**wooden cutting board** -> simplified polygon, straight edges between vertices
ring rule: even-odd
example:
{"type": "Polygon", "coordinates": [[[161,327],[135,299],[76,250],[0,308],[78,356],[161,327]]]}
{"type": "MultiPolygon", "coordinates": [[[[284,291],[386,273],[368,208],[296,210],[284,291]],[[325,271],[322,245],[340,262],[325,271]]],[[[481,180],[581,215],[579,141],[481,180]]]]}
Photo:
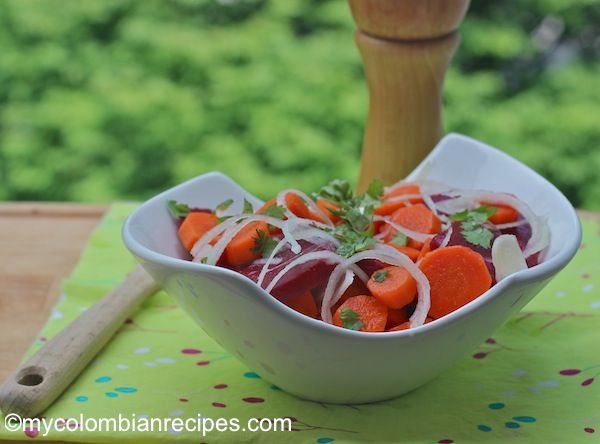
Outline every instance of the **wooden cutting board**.
{"type": "Polygon", "coordinates": [[[70,275],[92,231],[99,222],[108,207],[104,205],[53,203],[32,203],[26,202],[8,203],[2,202],[0,208],[0,383],[1,385],[15,369],[47,320],[59,295],[62,280],[70,275]]]}

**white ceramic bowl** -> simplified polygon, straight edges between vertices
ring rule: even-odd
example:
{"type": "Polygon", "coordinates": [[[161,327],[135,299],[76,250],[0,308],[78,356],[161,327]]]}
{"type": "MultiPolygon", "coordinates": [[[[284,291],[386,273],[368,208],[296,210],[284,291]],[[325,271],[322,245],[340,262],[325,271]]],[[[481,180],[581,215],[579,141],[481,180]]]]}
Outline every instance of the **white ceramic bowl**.
{"type": "Polygon", "coordinates": [[[190,262],[189,256],[180,245],[166,202],[172,199],[200,207],[213,207],[230,197],[241,203],[242,196],[256,204],[260,202],[223,174],[212,172],[193,179],[160,194],[144,203],[132,213],[124,225],[123,236],[125,244],[142,265],[206,332],[224,348],[265,379],[292,394],[311,400],[335,403],[361,403],[384,400],[404,394],[428,382],[484,341],[528,303],[558,271],[562,269],[575,255],[581,240],[581,227],[574,208],[554,186],[535,172],[499,150],[464,136],[452,134],[445,137],[416,170],[408,177],[424,176],[459,188],[497,190],[513,193],[528,203],[537,214],[547,216],[552,238],[547,258],[542,264],[508,277],[473,302],[438,320],[415,329],[385,333],[367,333],[342,329],[296,313],[266,293],[253,282],[231,270],[190,262]]]}

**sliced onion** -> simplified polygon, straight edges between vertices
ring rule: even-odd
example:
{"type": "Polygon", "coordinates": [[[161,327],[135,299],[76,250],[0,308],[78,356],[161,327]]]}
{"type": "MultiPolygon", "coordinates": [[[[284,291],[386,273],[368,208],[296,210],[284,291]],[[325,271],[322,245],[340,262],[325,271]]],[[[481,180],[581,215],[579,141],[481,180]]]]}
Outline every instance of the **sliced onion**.
{"type": "MultiPolygon", "coordinates": [[[[275,263],[276,258],[275,255],[279,253],[285,246],[288,241],[284,238],[279,241],[277,245],[273,248],[272,252],[266,260],[262,268],[257,280],[257,284],[262,287],[262,283],[266,274],[269,270],[270,266],[276,263],[280,263],[281,259],[275,263]]],[[[254,262],[257,263],[257,261],[254,262]]]]}
{"type": "Polygon", "coordinates": [[[516,228],[520,226],[528,224],[528,221],[525,219],[520,219],[514,222],[511,222],[499,224],[494,224],[494,227],[498,229],[499,230],[503,230],[507,229],[516,228]]]}
{"type": "Polygon", "coordinates": [[[474,205],[483,202],[494,204],[506,205],[515,209],[529,224],[531,228],[531,236],[523,250],[523,253],[526,258],[536,253],[541,251],[549,245],[549,233],[546,222],[532,212],[529,206],[519,199],[510,194],[501,192],[460,190],[450,194],[451,198],[437,203],[437,207],[450,214],[467,209],[472,209],[474,205]]]}
{"type": "Polygon", "coordinates": [[[207,258],[206,264],[214,265],[220,258],[226,246],[242,228],[252,222],[259,221],[263,221],[279,228],[283,228],[283,221],[273,217],[260,214],[249,213],[237,215],[222,222],[214,227],[206,233],[195,243],[190,252],[194,258],[198,256],[207,258]],[[213,246],[207,247],[213,239],[221,234],[221,239],[213,246]],[[209,251],[208,255],[200,253],[209,251]]]}
{"type": "Polygon", "coordinates": [[[407,206],[414,204],[409,200],[414,199],[422,199],[422,195],[420,194],[406,194],[404,195],[386,197],[385,202],[386,203],[404,202],[407,206]]]}
{"type": "Polygon", "coordinates": [[[453,227],[451,224],[448,229],[446,231],[444,238],[440,244],[438,248],[446,247],[448,244],[453,232],[453,227]]]}
{"type": "Polygon", "coordinates": [[[374,216],[373,219],[375,221],[381,221],[389,225],[399,232],[405,235],[410,238],[420,242],[424,242],[428,239],[433,238],[436,234],[431,234],[423,233],[416,231],[408,229],[400,225],[393,222],[388,218],[381,216],[374,216]]]}

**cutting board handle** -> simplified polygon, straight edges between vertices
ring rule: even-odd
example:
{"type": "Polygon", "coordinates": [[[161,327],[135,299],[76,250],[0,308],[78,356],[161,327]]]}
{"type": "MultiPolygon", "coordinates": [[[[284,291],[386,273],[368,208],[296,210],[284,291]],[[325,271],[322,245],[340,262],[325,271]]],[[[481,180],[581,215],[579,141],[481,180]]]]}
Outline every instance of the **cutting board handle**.
{"type": "Polygon", "coordinates": [[[120,285],[107,294],[56,335],[15,371],[0,388],[0,409],[6,415],[13,413],[17,414],[22,418],[34,417],[44,411],[62,393],[90,362],[138,307],[147,296],[157,290],[159,285],[138,265],[125,279],[120,285]]]}
{"type": "Polygon", "coordinates": [[[355,32],[355,40],[363,61],[369,96],[369,104],[361,162],[361,169],[357,190],[361,192],[365,191],[372,180],[379,178],[389,185],[403,178],[418,165],[442,137],[442,87],[448,66],[459,44],[460,39],[457,30],[468,8],[469,0],[348,0],[353,17],[358,28],[355,32]]]}

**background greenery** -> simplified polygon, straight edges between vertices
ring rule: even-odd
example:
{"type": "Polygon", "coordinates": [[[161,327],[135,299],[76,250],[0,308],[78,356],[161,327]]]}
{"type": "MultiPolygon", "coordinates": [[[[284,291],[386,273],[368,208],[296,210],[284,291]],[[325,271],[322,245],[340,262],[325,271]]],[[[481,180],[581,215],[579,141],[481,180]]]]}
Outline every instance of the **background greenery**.
{"type": "MultiPolygon", "coordinates": [[[[61,200],[107,202],[114,199],[142,199],[205,171],[222,170],[264,200],[281,188],[295,187],[311,192],[335,177],[357,180],[367,101],[362,64],[352,37],[354,25],[345,0],[0,0],[0,200],[61,200]]],[[[579,207],[600,210],[600,89],[600,2],[596,0],[474,0],[461,28],[462,42],[446,78],[444,104],[445,132],[455,131],[486,141],[520,159],[554,182],[579,207]]]]}

